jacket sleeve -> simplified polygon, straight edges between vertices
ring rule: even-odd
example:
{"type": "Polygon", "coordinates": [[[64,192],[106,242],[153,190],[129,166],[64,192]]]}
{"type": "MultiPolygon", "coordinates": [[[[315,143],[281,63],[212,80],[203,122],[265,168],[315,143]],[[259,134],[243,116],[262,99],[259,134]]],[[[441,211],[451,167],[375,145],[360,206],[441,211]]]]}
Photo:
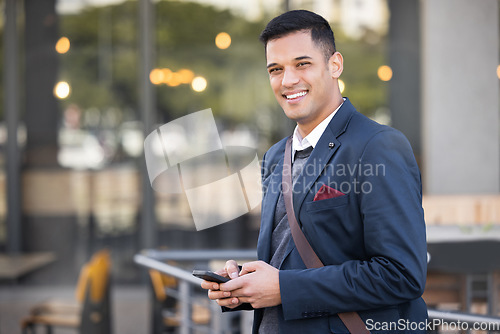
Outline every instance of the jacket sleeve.
{"type": "MultiPolygon", "coordinates": [[[[318,269],[280,270],[280,287],[284,316],[286,320],[303,318],[306,313],[326,315],[342,312],[367,310],[399,304],[420,297],[424,291],[426,276],[426,245],[425,226],[421,201],[421,186],[420,173],[408,141],[398,130],[390,129],[376,133],[367,143],[360,157],[359,163],[380,167],[378,175],[356,175],[358,184],[366,183],[365,189],[357,194],[351,194],[350,200],[354,200],[359,207],[360,231],[363,235],[363,243],[352,247],[364,247],[365,258],[348,260],[338,265],[327,265],[318,269]]],[[[336,237],[332,236],[331,243],[335,242],[336,237]]]]}

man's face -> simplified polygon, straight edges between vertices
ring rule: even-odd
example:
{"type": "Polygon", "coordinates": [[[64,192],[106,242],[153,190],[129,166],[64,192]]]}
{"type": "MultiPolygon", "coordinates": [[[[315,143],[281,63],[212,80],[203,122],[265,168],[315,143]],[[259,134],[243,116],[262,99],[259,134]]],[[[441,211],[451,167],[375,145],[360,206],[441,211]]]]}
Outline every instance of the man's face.
{"type": "Polygon", "coordinates": [[[340,96],[337,79],[342,71],[342,59],[340,54],[336,53],[327,63],[322,49],[313,42],[309,31],[300,31],[289,34],[277,39],[268,41],[266,48],[267,67],[271,85],[277,100],[283,109],[287,117],[297,122],[300,130],[306,134],[310,131],[332,112],[337,108],[340,96]],[[340,69],[333,58],[340,59],[340,69]]]}

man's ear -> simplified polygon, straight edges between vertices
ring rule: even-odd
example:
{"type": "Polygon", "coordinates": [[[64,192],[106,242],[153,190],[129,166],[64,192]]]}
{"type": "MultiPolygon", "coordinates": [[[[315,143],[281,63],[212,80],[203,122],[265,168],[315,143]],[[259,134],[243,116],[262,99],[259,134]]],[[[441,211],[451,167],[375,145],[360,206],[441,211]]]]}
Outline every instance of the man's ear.
{"type": "Polygon", "coordinates": [[[343,71],[343,57],[340,52],[335,52],[330,58],[328,62],[329,69],[330,75],[331,73],[332,78],[337,79],[339,78],[343,71]]]}

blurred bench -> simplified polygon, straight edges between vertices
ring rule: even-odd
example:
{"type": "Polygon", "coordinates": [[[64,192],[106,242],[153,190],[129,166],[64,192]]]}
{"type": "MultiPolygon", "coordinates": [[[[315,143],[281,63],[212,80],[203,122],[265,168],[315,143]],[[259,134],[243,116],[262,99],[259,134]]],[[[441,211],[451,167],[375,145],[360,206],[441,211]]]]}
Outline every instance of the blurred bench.
{"type": "Polygon", "coordinates": [[[55,261],[55,255],[51,252],[35,252],[37,253],[15,254],[11,255],[5,254],[0,254],[0,280],[10,280],[15,281],[27,274],[43,267],[55,261]]]}
{"type": "Polygon", "coordinates": [[[111,328],[110,281],[110,271],[111,263],[109,251],[105,250],[101,250],[93,255],[90,261],[82,267],[75,291],[75,297],[76,301],[72,302],[64,301],[49,301],[36,305],[30,310],[30,314],[21,321],[21,326],[23,334],[34,333],[37,326],[42,326],[46,328],[48,333],[52,333],[53,327],[62,327],[75,329],[78,333],[85,334],[111,334],[111,328]]]}

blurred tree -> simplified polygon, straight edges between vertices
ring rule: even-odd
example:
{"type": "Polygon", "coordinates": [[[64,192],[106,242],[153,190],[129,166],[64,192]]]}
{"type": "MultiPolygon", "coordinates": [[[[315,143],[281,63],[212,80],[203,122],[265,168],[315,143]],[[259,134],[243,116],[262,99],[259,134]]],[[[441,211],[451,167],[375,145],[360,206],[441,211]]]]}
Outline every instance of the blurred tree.
{"type": "MultiPolygon", "coordinates": [[[[269,88],[262,45],[258,41],[258,36],[269,18],[264,18],[260,21],[250,22],[228,11],[185,1],[155,1],[155,40],[156,68],[168,68],[175,72],[186,68],[207,79],[208,85],[205,91],[195,93],[187,83],[174,87],[163,84],[155,86],[159,121],[164,122],[197,110],[211,108],[218,118],[242,122],[252,121],[261,113],[269,114],[265,121],[270,123],[274,130],[279,132],[284,117],[269,88]],[[228,49],[220,50],[214,44],[215,36],[222,31],[229,33],[233,42],[228,49]]],[[[77,104],[84,112],[114,108],[121,110],[123,119],[139,119],[137,108],[138,102],[137,82],[138,78],[138,1],[127,1],[117,5],[102,7],[89,7],[76,14],[60,16],[60,35],[68,37],[72,45],[68,53],[59,55],[61,64],[58,79],[68,81],[71,86],[71,95],[61,102],[63,108],[71,104],[77,104]]],[[[388,106],[387,92],[388,83],[380,81],[377,76],[377,67],[387,63],[385,36],[374,36],[374,32],[367,31],[365,37],[359,40],[352,40],[344,36],[340,27],[334,27],[339,51],[343,53],[345,60],[345,69],[341,78],[346,84],[344,95],[349,97],[361,113],[372,116],[377,109],[388,106]]]]}
{"type": "Polygon", "coordinates": [[[377,71],[380,65],[388,65],[386,36],[372,36],[376,33],[367,30],[364,37],[359,40],[353,40],[348,38],[343,34],[341,29],[334,29],[336,41],[337,50],[342,53],[344,60],[344,70],[341,78],[345,84],[345,89],[343,95],[348,97],[355,106],[358,111],[368,116],[372,117],[377,109],[384,107],[389,107],[388,102],[388,83],[382,81],[378,78],[377,71]]]}
{"type": "MultiPolygon", "coordinates": [[[[250,119],[260,96],[259,88],[270,97],[267,89],[259,83],[267,79],[265,70],[262,64],[262,48],[258,41],[258,35],[263,24],[244,21],[227,11],[221,11],[211,7],[185,2],[160,1],[155,4],[156,28],[156,68],[169,68],[173,73],[185,68],[207,79],[208,85],[205,91],[199,93],[192,90],[188,83],[173,87],[163,84],[157,86],[157,104],[161,122],[201,109],[212,108],[214,113],[242,121],[250,119]],[[222,31],[229,33],[232,38],[232,45],[224,51],[215,47],[215,36],[222,31]]],[[[61,33],[71,41],[71,49],[67,54],[61,55],[63,65],[60,76],[72,83],[72,95],[64,103],[76,103],[84,110],[95,107],[103,110],[113,105],[123,109],[137,106],[138,95],[137,88],[138,64],[137,2],[129,1],[122,4],[108,7],[89,8],[78,14],[61,16],[61,33]],[[101,36],[110,32],[110,39],[101,36]],[[111,47],[102,46],[106,42],[110,43],[111,47]],[[101,74],[108,71],[107,77],[101,74]]]]}

